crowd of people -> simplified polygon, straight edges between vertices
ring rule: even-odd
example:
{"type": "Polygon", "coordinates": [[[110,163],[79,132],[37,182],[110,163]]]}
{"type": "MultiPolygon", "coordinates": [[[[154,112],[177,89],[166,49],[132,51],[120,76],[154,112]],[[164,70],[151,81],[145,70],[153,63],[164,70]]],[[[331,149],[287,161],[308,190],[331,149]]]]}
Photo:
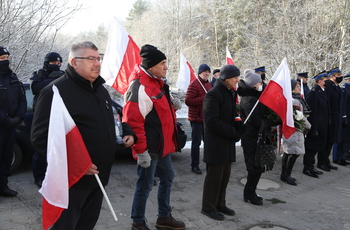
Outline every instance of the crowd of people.
{"type": "MultiPolygon", "coordinates": [[[[263,205],[263,199],[255,192],[262,173],[270,169],[257,164],[258,139],[262,136],[267,137],[278,123],[268,115],[274,112],[257,100],[268,85],[264,66],[253,69],[246,69],[241,78],[241,70],[234,65],[225,65],[220,69],[215,69],[210,82],[211,68],[206,64],[201,64],[198,69],[196,80],[190,83],[185,98],[192,130],[191,159],[191,170],[196,174],[202,174],[200,167],[200,144],[204,143],[203,160],[206,172],[204,180],[201,213],[215,220],[223,220],[225,215],[235,216],[235,211],[226,205],[226,191],[230,178],[232,162],[236,162],[236,142],[241,141],[247,173],[247,180],[243,192],[243,200],[254,205],[263,205]]],[[[31,140],[35,149],[32,164],[35,185],[41,187],[45,178],[49,127],[50,110],[54,93],[52,87],[56,86],[69,113],[80,132],[92,161],[84,176],[69,189],[69,205],[50,229],[93,229],[99,217],[103,195],[93,175],[99,173],[103,186],[107,186],[116,149],[116,132],[111,98],[103,85],[105,81],[100,75],[100,58],[98,49],[92,42],[83,42],[72,45],[65,71],[60,70],[62,58],[57,52],[50,52],[45,56],[43,68],[34,72],[31,78],[31,89],[35,97],[33,102],[34,114],[31,135],[31,140]]],[[[127,147],[132,147],[132,154],[137,163],[137,179],[131,211],[132,230],[149,230],[145,211],[147,200],[154,184],[154,176],[159,178],[157,198],[158,198],[157,228],[178,229],[186,229],[184,222],[173,217],[170,202],[171,187],[175,176],[170,154],[179,151],[175,111],[181,108],[180,100],[172,97],[166,79],[166,75],[168,68],[166,55],[154,46],[146,44],[141,49],[142,63],[137,65],[130,77],[131,82],[125,95],[125,106],[121,112],[123,135],[121,143],[127,147]]],[[[291,185],[297,185],[297,180],[290,175],[298,156],[303,154],[304,174],[316,178],[324,172],[338,169],[329,160],[331,152],[334,164],[345,166],[349,157],[350,74],[343,76],[339,67],[328,71],[324,71],[314,76],[315,85],[310,89],[308,85],[308,72],[298,73],[297,80],[291,79],[291,90],[293,101],[293,114],[296,130],[294,134],[287,138],[283,136],[281,180],[291,185]],[[317,167],[320,171],[315,168],[315,159],[317,153],[317,167]],[[342,88],[340,84],[344,78],[346,82],[342,88]]],[[[12,155],[15,139],[15,127],[23,121],[27,105],[24,88],[9,66],[9,50],[0,46],[0,196],[14,197],[18,193],[8,187],[12,155]]]]}

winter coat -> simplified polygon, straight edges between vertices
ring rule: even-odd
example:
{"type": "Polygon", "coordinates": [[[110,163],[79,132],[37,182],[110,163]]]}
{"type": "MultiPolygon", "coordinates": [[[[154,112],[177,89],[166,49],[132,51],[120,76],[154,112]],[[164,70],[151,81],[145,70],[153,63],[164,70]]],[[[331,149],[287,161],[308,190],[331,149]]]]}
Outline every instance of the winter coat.
{"type": "MultiPolygon", "coordinates": [[[[53,84],[57,87],[65,105],[70,115],[73,119],[82,136],[84,142],[92,161],[97,167],[103,185],[107,185],[112,165],[114,161],[116,142],[116,138],[114,121],[112,107],[112,101],[107,91],[102,84],[106,82],[99,76],[92,84],[77,73],[69,64],[64,75],[56,80],[43,89],[38,98],[36,108],[33,119],[31,134],[31,140],[35,149],[42,155],[46,156],[47,142],[49,123],[50,111],[53,94],[52,86],[53,84]]],[[[85,175],[72,187],[79,188],[91,188],[98,187],[95,177],[85,175]]]]}
{"type": "MultiPolygon", "coordinates": [[[[248,172],[257,173],[262,172],[262,168],[256,168],[255,160],[255,156],[257,145],[258,136],[260,127],[262,124],[263,120],[266,120],[265,114],[267,107],[259,102],[246,123],[246,130],[242,137],[241,142],[245,159],[246,167],[248,172]]],[[[239,81],[237,92],[241,98],[240,105],[241,119],[246,120],[248,115],[249,115],[261,94],[261,92],[258,92],[256,89],[247,87],[242,79],[239,81]]],[[[271,129],[271,125],[265,128],[266,130],[271,129]]]]}
{"type": "Polygon", "coordinates": [[[350,84],[345,82],[343,90],[344,98],[344,106],[345,110],[344,115],[346,115],[347,116],[343,118],[342,137],[342,141],[350,141],[350,84]]]}
{"type": "Polygon", "coordinates": [[[27,103],[24,89],[22,83],[18,80],[17,75],[11,72],[9,73],[0,72],[0,128],[7,128],[9,118],[13,118],[17,116],[21,117],[23,119],[25,115],[27,107],[27,103]]]}
{"type": "Polygon", "coordinates": [[[42,89],[56,79],[64,74],[64,71],[57,71],[49,72],[44,69],[41,69],[37,71],[32,73],[32,77],[29,79],[32,81],[31,84],[31,89],[34,96],[33,103],[33,109],[35,109],[36,102],[39,94],[42,89]]]}
{"type": "Polygon", "coordinates": [[[236,151],[235,142],[239,141],[241,135],[235,127],[236,123],[234,118],[237,116],[236,105],[236,92],[228,89],[224,83],[219,79],[218,79],[215,87],[210,90],[205,97],[203,102],[204,118],[204,162],[208,164],[225,164],[236,161],[236,151]]]}
{"type": "Polygon", "coordinates": [[[342,126],[342,121],[344,112],[343,103],[344,105],[342,91],[340,87],[336,85],[333,81],[329,80],[325,80],[325,91],[327,94],[329,102],[330,110],[330,120],[329,135],[329,139],[330,143],[339,143],[341,142],[342,126]]]}
{"type": "Polygon", "coordinates": [[[135,132],[138,138],[138,140],[132,148],[134,157],[136,160],[136,155],[146,151],[157,154],[161,157],[163,157],[178,150],[178,144],[176,132],[176,117],[174,108],[170,101],[169,86],[161,79],[153,76],[137,64],[132,74],[131,75],[132,81],[125,95],[125,105],[123,109],[123,121],[128,123],[135,132]]]}
{"type": "Polygon", "coordinates": [[[305,148],[307,149],[321,151],[325,150],[327,146],[328,140],[329,124],[330,120],[329,115],[330,114],[329,107],[329,103],[327,95],[325,91],[320,86],[316,84],[310,91],[306,97],[306,100],[311,109],[311,113],[309,115],[308,120],[311,125],[311,129],[306,136],[305,143],[305,148]],[[317,130],[318,136],[312,136],[317,130]]]}
{"type": "MultiPolygon", "coordinates": [[[[288,154],[297,154],[297,155],[301,154],[305,154],[304,139],[304,135],[303,130],[296,130],[295,134],[294,132],[288,139],[286,139],[283,134],[283,151],[288,154]]],[[[303,128],[307,130],[311,128],[311,124],[308,121],[305,116],[303,116],[302,121],[303,121],[302,126],[303,128]]],[[[297,106],[300,107],[300,111],[303,111],[302,103],[297,99],[293,98],[293,106],[297,106]]]]}
{"type": "Polygon", "coordinates": [[[187,90],[185,99],[185,103],[188,107],[188,120],[191,121],[203,123],[203,101],[206,94],[212,87],[211,83],[208,81],[204,81],[202,78],[198,77],[198,78],[193,81],[192,81],[187,90]],[[202,84],[206,90],[206,91],[203,89],[202,84]]]}

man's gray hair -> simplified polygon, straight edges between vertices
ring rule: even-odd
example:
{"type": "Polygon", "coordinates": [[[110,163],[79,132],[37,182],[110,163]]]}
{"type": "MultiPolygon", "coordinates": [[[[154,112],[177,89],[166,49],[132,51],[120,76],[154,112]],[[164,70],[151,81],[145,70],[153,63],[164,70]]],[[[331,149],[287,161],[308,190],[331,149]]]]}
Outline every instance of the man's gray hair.
{"type": "Polygon", "coordinates": [[[70,50],[69,57],[69,62],[71,65],[71,60],[75,57],[79,56],[80,54],[80,50],[85,49],[90,49],[98,51],[98,47],[97,49],[96,45],[89,41],[84,41],[79,43],[73,44],[70,50]]]}

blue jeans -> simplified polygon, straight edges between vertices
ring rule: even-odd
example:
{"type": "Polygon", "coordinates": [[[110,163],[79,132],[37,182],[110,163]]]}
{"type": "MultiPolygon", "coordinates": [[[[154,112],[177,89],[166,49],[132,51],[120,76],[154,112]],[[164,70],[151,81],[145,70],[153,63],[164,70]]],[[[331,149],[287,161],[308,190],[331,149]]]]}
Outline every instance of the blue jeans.
{"type": "Polygon", "coordinates": [[[192,137],[191,150],[191,166],[194,167],[199,165],[200,149],[201,142],[203,138],[204,128],[204,127],[203,123],[199,122],[190,121],[192,130],[191,137],[192,137]]]}
{"type": "Polygon", "coordinates": [[[155,173],[159,178],[158,193],[157,197],[158,201],[158,216],[163,217],[168,216],[171,211],[170,202],[170,193],[172,184],[174,177],[174,172],[171,159],[171,155],[169,153],[167,156],[160,158],[155,155],[151,154],[151,158],[152,158],[150,167],[147,168],[137,167],[137,172],[139,177],[136,186],[133,202],[131,216],[134,222],[138,223],[142,222],[145,218],[145,214],[146,204],[149,194],[153,187],[153,182],[155,173]]]}

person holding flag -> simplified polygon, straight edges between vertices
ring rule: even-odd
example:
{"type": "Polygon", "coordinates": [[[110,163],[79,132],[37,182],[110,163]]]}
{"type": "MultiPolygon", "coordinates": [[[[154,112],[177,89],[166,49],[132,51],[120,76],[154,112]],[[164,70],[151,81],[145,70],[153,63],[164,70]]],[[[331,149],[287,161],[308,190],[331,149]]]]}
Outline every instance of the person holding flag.
{"type": "Polygon", "coordinates": [[[135,132],[138,138],[138,142],[132,148],[133,156],[137,161],[138,166],[137,169],[138,177],[132,206],[131,217],[133,221],[132,226],[132,230],[149,230],[146,221],[145,213],[147,200],[150,192],[153,186],[155,173],[159,177],[158,195],[158,216],[156,223],[156,228],[179,229],[177,230],[185,229],[185,224],[181,221],[174,219],[171,214],[172,208],[170,205],[170,195],[172,183],[174,179],[174,172],[171,157],[171,153],[176,152],[179,148],[177,139],[176,124],[176,116],[173,101],[170,96],[169,87],[166,83],[165,78],[168,67],[165,54],[152,45],[147,44],[141,47],[140,54],[142,58],[142,65],[136,64],[131,77],[133,80],[130,84],[125,96],[125,105],[123,109],[123,121],[127,122],[135,132]]]}
{"type": "Polygon", "coordinates": [[[204,133],[203,120],[203,102],[204,98],[207,93],[212,87],[211,83],[208,81],[211,72],[210,67],[206,64],[201,64],[198,69],[198,76],[195,80],[191,82],[187,90],[185,99],[185,103],[188,107],[188,119],[190,122],[192,130],[191,137],[192,137],[191,150],[191,167],[193,172],[197,174],[203,174],[199,167],[200,159],[200,148],[201,142],[203,138],[204,133]]]}
{"type": "MultiPolygon", "coordinates": [[[[31,133],[31,140],[36,150],[45,157],[48,153],[48,166],[41,192],[44,196],[43,205],[43,229],[71,229],[92,230],[97,222],[101,209],[103,194],[94,175],[98,174],[103,186],[107,185],[115,155],[116,143],[116,137],[111,98],[102,84],[106,82],[99,76],[100,70],[100,59],[98,48],[92,43],[87,41],[72,45],[69,55],[69,62],[64,75],[51,83],[42,90],[38,98],[34,115],[31,133]],[[63,178],[68,177],[69,181],[68,202],[64,204],[57,198],[66,195],[56,192],[55,185],[60,189],[67,189],[68,184],[61,180],[52,182],[49,178],[63,178]],[[56,121],[49,121],[56,113],[64,110],[67,111],[61,124],[56,121]],[[63,129],[68,129],[65,137],[52,137],[63,129]],[[58,161],[67,158],[66,163],[68,170],[64,170],[64,165],[53,165],[58,161]],[[52,91],[56,89],[61,98],[59,106],[54,99],[57,94],[52,91]],[[57,106],[62,107],[53,112],[49,112],[57,106]],[[54,155],[50,155],[52,143],[54,155]],[[74,147],[80,144],[79,148],[74,147]],[[71,147],[75,151],[70,151],[71,147]]],[[[130,146],[134,143],[133,133],[125,133],[124,141],[126,146],[130,146]]]]}
{"type": "MultiPolygon", "coordinates": [[[[245,162],[248,173],[247,180],[244,190],[244,201],[248,203],[248,199],[253,205],[262,205],[263,203],[262,198],[256,194],[256,188],[264,168],[262,168],[257,166],[255,160],[255,155],[257,147],[257,143],[260,127],[264,124],[268,124],[265,114],[267,107],[261,103],[258,103],[254,110],[254,106],[257,102],[263,90],[262,80],[259,74],[254,73],[252,70],[247,69],[244,73],[244,77],[238,84],[238,88],[237,93],[241,96],[241,100],[240,104],[241,108],[241,116],[243,120],[247,120],[246,125],[247,126],[246,131],[242,136],[241,142],[242,144],[245,162]],[[250,117],[247,116],[251,113],[250,117]]],[[[265,130],[268,130],[272,127],[270,126],[265,126],[265,130]]]]}

